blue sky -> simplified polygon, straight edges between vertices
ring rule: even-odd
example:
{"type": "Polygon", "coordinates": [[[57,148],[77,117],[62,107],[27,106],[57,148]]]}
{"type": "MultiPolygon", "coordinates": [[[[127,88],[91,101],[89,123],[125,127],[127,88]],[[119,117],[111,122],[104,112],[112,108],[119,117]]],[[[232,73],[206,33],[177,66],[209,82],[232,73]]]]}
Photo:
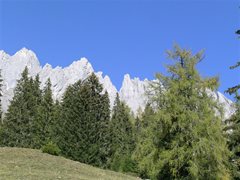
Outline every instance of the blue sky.
{"type": "Polygon", "coordinates": [[[67,0],[44,0],[40,1],[20,0],[16,1],[12,0],[0,0],[0,48],[10,54],[13,54],[23,47],[33,50],[37,55],[42,65],[49,63],[55,66],[59,65],[65,67],[81,57],[87,57],[96,71],[102,71],[109,76],[118,89],[120,88],[124,74],[128,73],[133,77],[147,78],[153,79],[155,72],[165,72],[164,65],[168,63],[165,51],[172,48],[175,42],[185,48],[189,48],[194,52],[205,48],[205,59],[198,67],[203,76],[211,76],[216,75],[220,76],[220,91],[222,92],[231,86],[240,82],[239,70],[229,70],[228,67],[234,64],[240,57],[240,41],[234,33],[240,26],[240,0],[121,0],[91,0],[87,1],[67,0]]]}

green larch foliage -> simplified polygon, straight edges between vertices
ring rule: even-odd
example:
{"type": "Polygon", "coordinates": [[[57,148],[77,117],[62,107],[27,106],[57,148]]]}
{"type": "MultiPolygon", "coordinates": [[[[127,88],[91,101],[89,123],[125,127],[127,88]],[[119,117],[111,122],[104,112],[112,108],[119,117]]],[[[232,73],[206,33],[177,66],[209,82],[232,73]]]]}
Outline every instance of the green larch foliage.
{"type": "MultiPolygon", "coordinates": [[[[235,98],[239,100],[240,100],[240,98],[239,93],[237,93],[240,88],[240,84],[237,85],[236,85],[233,87],[229,88],[226,92],[230,94],[230,95],[235,94],[235,98]]],[[[240,61],[238,61],[235,65],[231,66],[230,69],[234,69],[240,66],[240,61]]],[[[237,30],[236,33],[238,35],[240,35],[240,30],[237,30]]]]}
{"type": "MultiPolygon", "coordinates": [[[[230,166],[233,178],[234,179],[239,180],[240,178],[240,98],[239,93],[240,85],[236,85],[236,86],[229,88],[227,91],[230,95],[234,94],[236,102],[235,105],[236,110],[232,117],[229,118],[231,119],[226,120],[226,130],[228,137],[228,145],[231,152],[230,162],[230,166]]],[[[231,67],[230,68],[230,69],[234,69],[240,66],[240,62],[237,62],[237,64],[231,67]]],[[[236,34],[240,35],[240,31],[239,29],[236,33],[236,34]]]]}
{"type": "Polygon", "coordinates": [[[240,100],[237,99],[235,106],[236,108],[236,112],[229,118],[231,119],[226,120],[227,125],[226,126],[225,130],[228,137],[228,145],[230,152],[231,150],[230,163],[230,167],[233,178],[234,179],[239,180],[240,178],[240,100]]]}
{"type": "Polygon", "coordinates": [[[223,129],[221,117],[216,115],[216,111],[221,112],[221,107],[210,97],[208,92],[216,90],[218,83],[218,78],[202,78],[195,67],[202,59],[202,52],[193,55],[190,51],[175,46],[174,51],[168,51],[169,58],[175,62],[167,66],[168,75],[156,74],[157,81],[153,82],[150,90],[153,97],[153,105],[158,107],[156,114],[152,119],[145,132],[145,137],[139,142],[134,154],[135,158],[139,163],[139,169],[147,174],[153,179],[225,179],[229,178],[229,172],[226,166],[229,153],[223,133],[223,129]]]}
{"type": "Polygon", "coordinates": [[[153,118],[155,114],[153,109],[150,104],[151,103],[147,103],[145,107],[144,111],[141,115],[141,116],[136,117],[134,129],[135,140],[137,144],[140,140],[141,142],[141,139],[145,138],[145,132],[149,125],[152,121],[152,117],[153,118]]]}

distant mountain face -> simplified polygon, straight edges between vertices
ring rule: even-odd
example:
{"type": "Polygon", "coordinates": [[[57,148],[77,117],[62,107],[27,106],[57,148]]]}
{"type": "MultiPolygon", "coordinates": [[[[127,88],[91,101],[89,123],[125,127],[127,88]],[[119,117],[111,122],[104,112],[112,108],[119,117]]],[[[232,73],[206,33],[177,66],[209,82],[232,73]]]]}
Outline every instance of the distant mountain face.
{"type": "MultiPolygon", "coordinates": [[[[0,69],[2,70],[3,84],[3,94],[2,101],[3,111],[6,112],[9,102],[13,96],[13,91],[16,85],[18,79],[20,79],[22,72],[27,65],[30,75],[33,76],[39,74],[41,82],[42,82],[41,86],[42,88],[49,77],[52,83],[52,87],[54,99],[60,99],[68,86],[74,83],[80,79],[84,79],[94,72],[97,76],[104,89],[108,92],[110,100],[111,107],[113,106],[117,91],[116,87],[112,83],[108,76],[103,76],[103,72],[95,72],[92,66],[86,58],[82,58],[79,60],[75,61],[69,66],[64,68],[60,67],[52,68],[51,64],[47,64],[42,68],[37,57],[33,51],[23,48],[15,54],[11,56],[1,50],[0,53],[0,69]]],[[[132,111],[136,114],[139,109],[143,110],[147,102],[147,97],[145,93],[148,86],[149,80],[145,79],[146,80],[142,81],[138,78],[131,79],[129,74],[125,74],[123,81],[122,86],[119,92],[120,98],[122,100],[130,107],[132,111]]],[[[234,108],[232,106],[232,102],[219,92],[210,93],[223,105],[225,113],[225,118],[227,118],[234,112],[234,108]]]]}

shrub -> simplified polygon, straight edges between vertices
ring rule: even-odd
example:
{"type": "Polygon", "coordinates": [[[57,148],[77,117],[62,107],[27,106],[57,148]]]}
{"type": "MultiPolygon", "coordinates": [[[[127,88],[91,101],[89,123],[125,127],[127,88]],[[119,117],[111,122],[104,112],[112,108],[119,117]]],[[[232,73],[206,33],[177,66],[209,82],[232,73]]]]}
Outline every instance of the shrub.
{"type": "Polygon", "coordinates": [[[61,150],[59,148],[56,144],[51,141],[50,141],[41,148],[43,153],[46,153],[57,156],[60,155],[61,150]]]}
{"type": "Polygon", "coordinates": [[[137,167],[136,162],[132,160],[131,156],[126,154],[124,155],[125,154],[119,155],[121,154],[116,153],[114,156],[110,166],[111,169],[115,171],[124,172],[131,172],[133,173],[137,171],[137,167]]]}

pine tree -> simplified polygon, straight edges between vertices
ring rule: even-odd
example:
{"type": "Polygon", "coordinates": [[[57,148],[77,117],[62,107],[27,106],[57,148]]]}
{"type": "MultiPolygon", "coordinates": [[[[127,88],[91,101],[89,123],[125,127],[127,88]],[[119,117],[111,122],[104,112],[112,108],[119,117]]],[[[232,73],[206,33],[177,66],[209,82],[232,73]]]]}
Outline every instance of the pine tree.
{"type": "Polygon", "coordinates": [[[26,67],[23,72],[21,78],[18,82],[16,87],[14,91],[14,96],[10,103],[8,110],[4,119],[2,138],[2,144],[6,146],[26,147],[31,148],[36,148],[40,146],[36,140],[36,134],[37,128],[35,115],[36,117],[39,102],[41,98],[39,87],[40,81],[39,83],[37,78],[36,81],[32,78],[28,78],[28,68],[26,67]]]}
{"type": "Polygon", "coordinates": [[[40,89],[40,85],[41,83],[39,78],[39,74],[37,74],[35,78],[30,77],[30,85],[31,91],[30,88],[27,94],[29,97],[27,101],[28,101],[29,105],[28,111],[29,111],[31,118],[29,126],[29,128],[31,136],[32,137],[28,138],[32,140],[31,145],[31,147],[36,148],[40,148],[42,145],[41,136],[43,136],[44,135],[39,133],[39,132],[41,128],[41,123],[39,119],[38,118],[40,112],[39,111],[40,108],[42,104],[42,90],[40,89]]]}
{"type": "Polygon", "coordinates": [[[106,90],[101,99],[101,112],[100,127],[99,132],[100,130],[100,152],[99,156],[101,160],[99,166],[103,167],[105,168],[110,155],[109,156],[110,150],[110,131],[109,133],[110,127],[109,125],[110,121],[110,102],[109,97],[107,92],[106,90]]]}
{"type": "Polygon", "coordinates": [[[142,172],[146,172],[152,179],[220,179],[229,178],[228,170],[226,167],[229,153],[226,144],[226,139],[224,138],[221,117],[216,115],[216,110],[221,113],[221,108],[209,95],[209,90],[213,91],[217,89],[218,82],[218,78],[202,78],[196,69],[196,65],[202,60],[202,52],[193,55],[190,51],[181,49],[176,45],[174,51],[168,51],[170,59],[175,60],[174,64],[167,66],[169,75],[157,74],[157,79],[152,86],[153,104],[159,106],[155,116],[151,121],[146,131],[145,136],[138,144],[135,153],[135,158],[139,163],[139,167],[142,172]]]}
{"type": "Polygon", "coordinates": [[[59,141],[59,145],[64,155],[73,159],[81,162],[103,167],[106,163],[107,158],[106,156],[108,153],[107,140],[109,135],[108,130],[109,117],[110,115],[108,94],[102,94],[103,89],[97,78],[95,74],[93,74],[83,81],[85,82],[80,81],[69,87],[65,93],[61,107],[62,111],[60,126],[62,127],[60,132],[61,136],[59,141]]]}
{"type": "Polygon", "coordinates": [[[135,126],[137,131],[136,134],[136,140],[137,142],[140,141],[145,138],[145,134],[146,134],[145,132],[148,127],[149,127],[151,122],[154,117],[155,113],[153,109],[150,104],[151,103],[147,103],[145,107],[144,111],[141,116],[141,118],[137,117],[136,120],[135,126]]]}
{"type": "Polygon", "coordinates": [[[140,140],[146,137],[143,136],[145,135],[145,131],[148,127],[151,122],[151,121],[155,114],[153,109],[150,104],[151,103],[147,103],[146,105],[143,113],[141,113],[141,116],[137,116],[135,122],[135,140],[137,145],[138,141],[142,141],[140,140]]]}
{"type": "MultiPolygon", "coordinates": [[[[135,148],[133,154],[133,159],[137,161],[136,162],[140,164],[138,161],[140,160],[136,157],[138,151],[145,152],[145,149],[139,149],[141,148],[145,148],[145,146],[140,145],[141,143],[150,142],[151,142],[151,140],[147,140],[149,137],[149,132],[150,126],[153,121],[153,120],[155,117],[155,113],[150,103],[147,103],[145,107],[144,111],[141,116],[141,118],[139,118],[137,117],[136,125],[134,126],[137,126],[137,130],[135,140],[136,138],[136,143],[135,148]]],[[[141,167],[139,172],[138,173],[143,179],[147,179],[148,177],[147,171],[146,169],[141,167]]],[[[146,149],[146,152],[150,151],[146,149]]]]}
{"type": "Polygon", "coordinates": [[[39,135],[38,136],[41,143],[41,144],[48,143],[45,141],[49,141],[53,139],[53,135],[54,123],[54,104],[52,96],[51,82],[50,79],[48,79],[43,90],[42,100],[38,109],[38,123],[37,121],[38,127],[38,131],[39,135]]]}
{"type": "Polygon", "coordinates": [[[1,124],[3,124],[3,119],[2,114],[3,116],[2,107],[2,97],[3,95],[2,90],[3,82],[1,70],[0,71],[0,116],[1,124]]]}
{"type": "Polygon", "coordinates": [[[21,144],[22,140],[27,139],[27,134],[29,134],[21,131],[27,131],[22,126],[22,122],[25,122],[25,127],[28,123],[28,117],[29,113],[25,112],[27,108],[27,105],[25,99],[27,98],[24,96],[27,91],[25,86],[29,83],[28,70],[29,69],[25,68],[22,74],[22,76],[20,80],[18,80],[18,82],[14,92],[14,96],[12,100],[8,109],[8,111],[4,120],[4,131],[2,134],[2,140],[3,145],[12,146],[20,146],[24,144],[25,146],[25,142],[21,144]]]}
{"type": "Polygon", "coordinates": [[[56,144],[60,141],[58,140],[62,137],[59,137],[59,133],[61,132],[62,126],[61,128],[61,123],[59,123],[63,121],[61,120],[62,114],[62,103],[58,100],[56,100],[53,105],[53,114],[52,112],[53,116],[51,132],[51,140],[56,144]]]}
{"type": "Polygon", "coordinates": [[[0,122],[1,120],[0,127],[0,147],[2,143],[2,137],[3,129],[2,124],[3,126],[3,119],[2,115],[3,117],[2,106],[2,94],[3,96],[2,92],[3,78],[2,80],[1,69],[0,72],[0,122]]]}
{"type": "Polygon", "coordinates": [[[74,84],[69,86],[66,90],[63,97],[61,105],[61,113],[59,119],[58,118],[59,125],[57,128],[59,133],[58,142],[58,144],[64,156],[69,157],[72,159],[80,161],[83,159],[83,153],[84,149],[83,147],[86,136],[83,136],[84,128],[86,128],[82,122],[84,114],[84,112],[80,91],[82,88],[82,81],[79,81],[74,84]]]}
{"type": "Polygon", "coordinates": [[[137,141],[137,140],[141,131],[141,127],[142,129],[141,124],[141,120],[139,116],[138,115],[135,119],[134,128],[134,139],[136,143],[137,141]]]}
{"type": "Polygon", "coordinates": [[[132,125],[130,121],[130,114],[129,110],[126,105],[122,102],[120,101],[119,96],[118,94],[117,94],[114,105],[110,125],[111,139],[110,152],[111,158],[109,164],[110,164],[110,168],[116,171],[134,171],[134,163],[132,162],[131,155],[131,151],[132,153],[134,147],[133,136],[133,129],[132,125]]]}
{"type": "Polygon", "coordinates": [[[150,122],[151,124],[151,120],[155,114],[154,110],[152,109],[154,108],[152,108],[150,103],[147,103],[145,108],[144,111],[144,112],[142,116],[142,120],[141,125],[143,129],[146,129],[149,125],[150,122]]]}
{"type": "Polygon", "coordinates": [[[37,74],[35,78],[36,79],[32,79],[33,83],[32,82],[33,87],[33,91],[32,89],[33,93],[32,91],[34,101],[33,102],[36,107],[37,105],[41,104],[42,98],[42,90],[40,88],[41,83],[40,81],[39,74],[37,74]]]}

